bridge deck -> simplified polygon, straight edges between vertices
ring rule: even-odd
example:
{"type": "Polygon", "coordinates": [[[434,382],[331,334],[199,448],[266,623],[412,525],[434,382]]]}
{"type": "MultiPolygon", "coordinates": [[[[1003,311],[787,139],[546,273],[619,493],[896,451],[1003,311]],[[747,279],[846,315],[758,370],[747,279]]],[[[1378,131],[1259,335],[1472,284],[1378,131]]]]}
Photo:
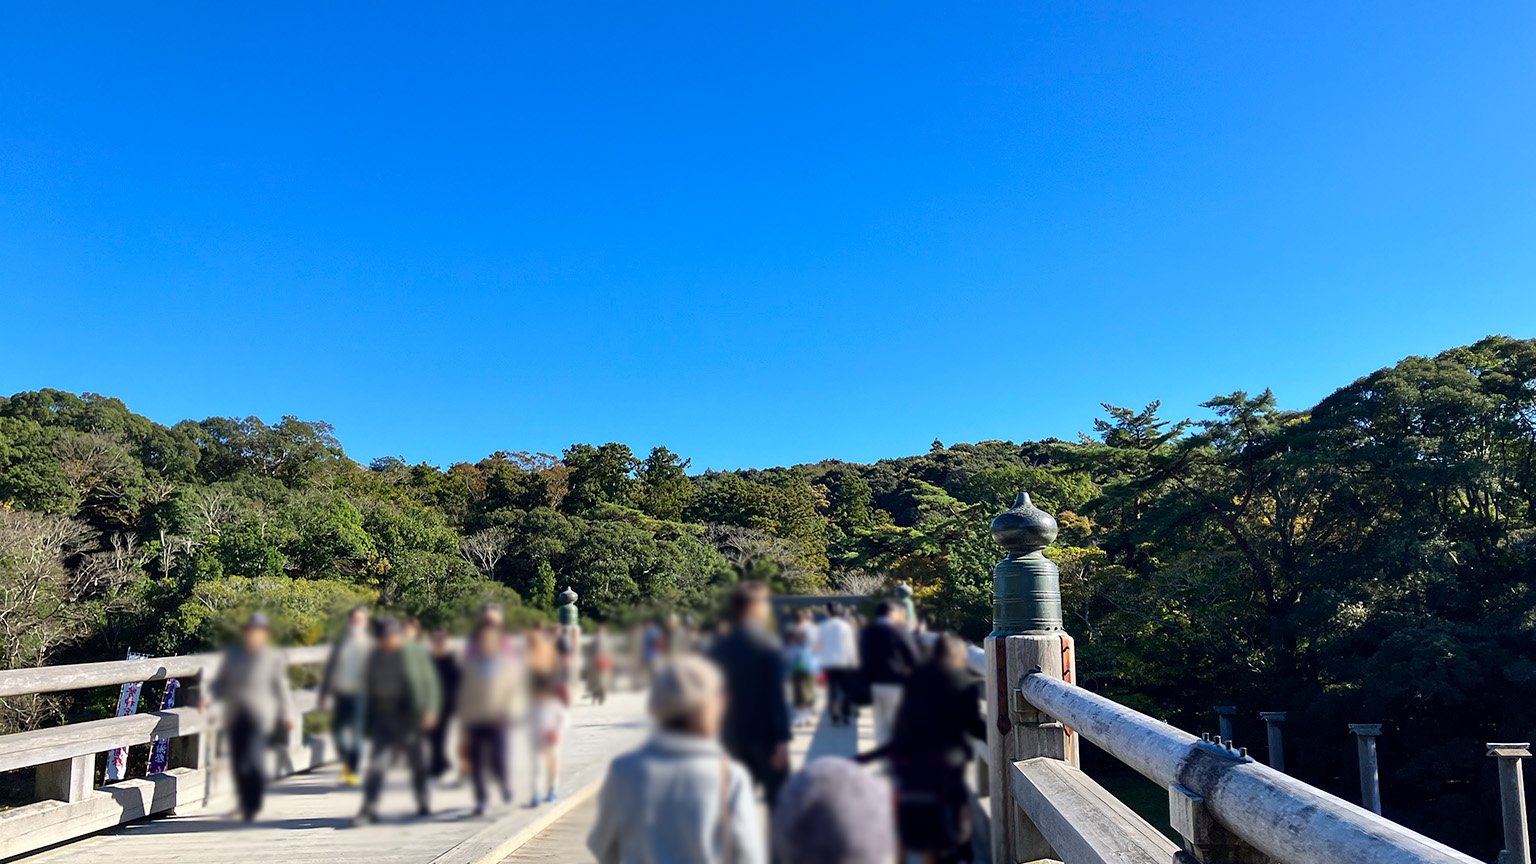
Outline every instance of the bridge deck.
{"type": "MultiPolygon", "coordinates": [[[[271,786],[265,808],[257,822],[248,826],[229,816],[227,805],[192,814],[141,821],[19,859],[27,864],[53,864],[104,859],[123,864],[183,861],[199,864],[244,864],[257,860],[297,864],[425,864],[473,864],[502,857],[507,839],[530,836],[579,803],[579,790],[601,780],[609,759],[642,740],[647,728],[642,693],[619,693],[602,706],[581,706],[574,710],[565,746],[561,788],[568,801],[532,809],[524,799],[530,788],[527,736],[514,735],[514,803],[478,820],[471,817],[472,796],[467,786],[433,789],[434,816],[424,820],[414,818],[414,806],[402,768],[392,772],[380,808],[380,824],[353,828],[349,822],[360,806],[360,791],[340,786],[335,766],[286,779],[271,786]]],[[[228,776],[219,779],[220,789],[229,789],[228,776]]]]}

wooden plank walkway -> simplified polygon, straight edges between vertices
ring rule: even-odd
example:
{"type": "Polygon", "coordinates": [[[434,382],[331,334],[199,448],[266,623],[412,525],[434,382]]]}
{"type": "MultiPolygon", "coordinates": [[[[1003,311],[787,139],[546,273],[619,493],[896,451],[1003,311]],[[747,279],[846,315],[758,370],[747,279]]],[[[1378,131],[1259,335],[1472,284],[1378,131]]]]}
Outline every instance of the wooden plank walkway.
{"type": "MultiPolygon", "coordinates": [[[[503,860],[504,864],[594,864],[595,860],[586,849],[586,839],[596,819],[597,809],[595,796],[573,809],[503,860]]],[[[833,727],[823,710],[816,726],[797,729],[790,749],[793,770],[797,770],[809,761],[827,756],[851,756],[860,751],[874,749],[872,712],[863,709],[857,727],[833,727]]],[[[764,806],[762,813],[765,832],[767,828],[767,812],[764,806]]]]}
{"type": "MultiPolygon", "coordinates": [[[[559,805],[529,808],[525,800],[530,788],[527,736],[520,729],[514,733],[514,804],[494,810],[482,820],[471,817],[472,796],[467,784],[433,790],[433,817],[417,819],[403,768],[392,772],[380,808],[380,824],[353,828],[349,822],[360,806],[360,790],[340,786],[335,766],[282,780],[270,787],[267,805],[256,823],[246,826],[226,812],[207,811],[138,822],[16,860],[30,864],[59,864],[91,860],[130,864],[184,861],[200,864],[246,864],[251,861],[277,861],[287,864],[471,864],[498,857],[505,840],[542,827],[559,805]]],[[[611,757],[640,743],[648,728],[643,693],[618,693],[602,706],[581,705],[574,709],[565,745],[560,791],[567,796],[578,796],[583,788],[600,781],[611,757]]],[[[220,778],[221,788],[228,789],[228,776],[220,778]]]]}

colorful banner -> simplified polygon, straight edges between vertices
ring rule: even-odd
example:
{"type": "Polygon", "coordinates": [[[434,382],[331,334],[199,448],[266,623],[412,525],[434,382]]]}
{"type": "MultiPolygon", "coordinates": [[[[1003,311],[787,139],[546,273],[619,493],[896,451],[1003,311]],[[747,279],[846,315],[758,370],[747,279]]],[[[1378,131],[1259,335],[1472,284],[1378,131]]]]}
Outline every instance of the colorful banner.
{"type": "MultiPolygon", "coordinates": [[[[148,767],[148,774],[163,773],[166,769],[168,764],[169,738],[156,737],[152,742],[152,747],[148,767]]],[[[164,711],[175,707],[175,698],[180,685],[177,679],[169,679],[166,683],[164,694],[161,701],[160,710],[164,711]]]]}
{"type": "MultiPolygon", "coordinates": [[[[142,681],[122,684],[116,716],[127,716],[136,713],[142,688],[142,681]]],[[[129,748],[118,748],[108,752],[105,778],[106,782],[122,781],[126,775],[126,762],[129,748]]],[[[129,651],[127,656],[127,660],[145,659],[147,655],[129,651]]]]}

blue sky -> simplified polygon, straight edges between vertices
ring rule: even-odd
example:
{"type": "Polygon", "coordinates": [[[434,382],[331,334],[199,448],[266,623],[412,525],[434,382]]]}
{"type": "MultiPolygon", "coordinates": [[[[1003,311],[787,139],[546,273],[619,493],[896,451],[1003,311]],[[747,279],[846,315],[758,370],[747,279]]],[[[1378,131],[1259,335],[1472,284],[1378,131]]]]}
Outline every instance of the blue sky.
{"type": "Polygon", "coordinates": [[[666,444],[704,469],[831,459],[867,460],[924,451],[930,442],[1074,435],[1089,428],[1100,402],[1137,405],[1156,399],[1181,416],[1215,393],[1272,386],[1285,407],[1302,407],[1378,366],[1497,333],[1536,335],[1536,4],[1510,3],[930,3],[427,4],[5,4],[0,19],[0,392],[51,387],[113,394],[154,419],[290,414],[332,422],[351,455],[451,463],[500,449],[556,451],[574,441],[666,444]]]}

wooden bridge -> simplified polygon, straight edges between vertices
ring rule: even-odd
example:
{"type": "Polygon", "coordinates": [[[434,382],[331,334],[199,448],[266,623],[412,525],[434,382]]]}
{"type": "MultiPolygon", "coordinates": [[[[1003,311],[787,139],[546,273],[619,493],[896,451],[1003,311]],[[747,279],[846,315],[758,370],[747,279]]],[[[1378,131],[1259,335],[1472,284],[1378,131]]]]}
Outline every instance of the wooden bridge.
{"type": "MultiPolygon", "coordinates": [[[[602,706],[577,706],[566,746],[561,802],[530,809],[519,800],[483,819],[472,819],[466,788],[434,789],[434,816],[416,820],[403,777],[396,776],[385,794],[380,825],[352,827],[359,791],[340,784],[324,738],[299,736],[272,757],[278,776],[261,819],[247,826],[231,814],[228,782],[213,764],[205,719],[192,707],[144,713],[0,737],[0,770],[35,769],[39,802],[0,812],[0,856],[37,864],[93,860],[233,864],[269,858],[292,864],[558,862],[588,861],[583,841],[594,817],[595,791],[609,758],[639,742],[647,730],[641,693],[618,693],[602,706]],[[171,740],[171,764],[163,774],[98,786],[93,781],[98,754],[115,747],[147,743],[160,737],[171,740]]],[[[990,742],[977,742],[974,807],[983,845],[993,861],[1064,861],[1068,864],[1149,864],[1247,862],[1402,864],[1470,864],[1473,859],[1225,748],[1071,685],[1070,638],[1052,634],[995,637],[972,651],[971,665],[988,673],[989,705],[990,742]],[[1078,736],[1099,746],[1169,791],[1171,822],[1185,840],[1177,845],[1077,769],[1078,736]],[[999,680],[997,674],[1010,667],[1024,672],[999,680]]],[[[209,655],[0,672],[0,695],[49,692],[179,676],[192,688],[216,657],[209,655]]],[[[791,752],[796,765],[827,755],[847,756],[872,746],[872,730],[866,717],[857,729],[822,724],[798,733],[791,752]]],[[[527,752],[519,735],[514,756],[515,787],[526,790],[527,752]]],[[[320,662],[324,647],[293,650],[289,662],[301,666],[320,662]]],[[[300,709],[313,711],[314,694],[299,691],[300,709]]]]}
{"type": "MultiPolygon", "coordinates": [[[[977,742],[973,805],[983,851],[993,861],[1096,864],[1474,864],[1474,859],[1260,763],[1224,740],[1197,737],[1077,686],[1072,639],[1062,629],[1056,568],[1040,553],[1055,537],[1055,520],[1022,501],[993,522],[993,535],[1009,553],[994,571],[994,633],[971,653],[971,665],[986,676],[987,741],[977,742]],[[1175,842],[1079,770],[1080,742],[1094,744],[1165,790],[1175,842]]],[[[30,864],[87,860],[233,862],[280,860],[288,864],[419,862],[473,864],[508,861],[576,862],[589,860],[582,843],[593,817],[593,794],[609,758],[637,743],[647,730],[639,694],[620,694],[602,707],[577,707],[567,744],[562,803],[538,808],[504,810],[484,820],[470,819],[465,790],[438,792],[435,816],[424,820],[388,816],[412,812],[404,788],[387,791],[380,826],[349,827],[359,803],[357,790],[342,787],[329,769],[326,742],[296,733],[273,757],[280,780],[260,821],[250,827],[231,820],[214,757],[210,719],[187,707],[0,736],[0,772],[31,768],[36,774],[36,802],[0,813],[0,858],[22,857],[30,864]],[[95,782],[98,753],[161,739],[170,741],[168,768],[156,775],[104,785],[95,782]]],[[[0,698],[178,678],[193,694],[218,658],[205,655],[0,672],[0,698]]],[[[1519,762],[1529,745],[1498,745],[1506,791],[1506,862],[1530,864],[1519,762]]],[[[871,745],[868,722],[857,730],[823,724],[798,736],[793,749],[796,763],[826,755],[850,755],[871,745]]],[[[288,653],[295,667],[320,663],[327,649],[318,646],[288,653]]],[[[300,710],[314,710],[314,693],[299,694],[300,710]]],[[[515,767],[526,773],[526,752],[514,755],[515,767]]]]}

